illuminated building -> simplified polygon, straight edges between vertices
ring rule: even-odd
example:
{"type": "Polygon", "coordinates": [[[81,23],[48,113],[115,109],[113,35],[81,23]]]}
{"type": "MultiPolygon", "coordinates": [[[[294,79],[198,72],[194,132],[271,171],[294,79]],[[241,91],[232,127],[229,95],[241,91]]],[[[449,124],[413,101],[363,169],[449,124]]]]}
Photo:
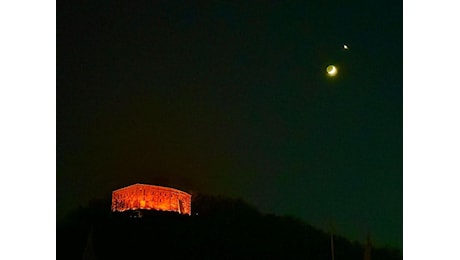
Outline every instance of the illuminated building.
{"type": "Polygon", "coordinates": [[[112,203],[111,208],[112,212],[119,212],[141,210],[147,210],[168,211],[191,215],[191,195],[185,192],[172,188],[153,185],[139,184],[135,184],[112,191],[112,203]]]}

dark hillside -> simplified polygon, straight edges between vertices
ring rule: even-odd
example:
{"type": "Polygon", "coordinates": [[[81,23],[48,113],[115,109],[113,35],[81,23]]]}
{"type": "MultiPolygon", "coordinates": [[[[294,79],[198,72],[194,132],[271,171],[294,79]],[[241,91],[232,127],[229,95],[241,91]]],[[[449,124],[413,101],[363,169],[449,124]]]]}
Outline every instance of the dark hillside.
{"type": "MultiPolygon", "coordinates": [[[[120,214],[110,214],[110,202],[91,203],[87,208],[79,208],[64,221],[58,224],[58,236],[57,253],[58,259],[325,259],[331,259],[330,235],[325,233],[294,218],[260,214],[255,208],[241,200],[200,195],[194,198],[192,208],[194,213],[190,217],[172,213],[158,212],[147,214],[142,218],[135,218],[120,214]]],[[[352,243],[341,237],[334,237],[335,259],[363,259],[365,247],[356,243],[352,243]]],[[[383,249],[372,249],[372,259],[403,259],[400,252],[383,249]]]]}

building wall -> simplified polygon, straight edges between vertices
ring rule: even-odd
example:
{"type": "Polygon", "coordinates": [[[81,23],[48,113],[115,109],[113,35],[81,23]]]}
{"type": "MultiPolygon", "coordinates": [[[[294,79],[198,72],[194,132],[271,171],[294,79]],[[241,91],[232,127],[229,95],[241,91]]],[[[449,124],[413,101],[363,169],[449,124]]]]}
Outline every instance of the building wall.
{"type": "Polygon", "coordinates": [[[128,210],[147,209],[166,211],[170,211],[191,215],[191,195],[185,192],[172,188],[152,185],[140,184],[135,184],[113,191],[112,194],[112,212],[116,211],[120,212],[128,210]]]}

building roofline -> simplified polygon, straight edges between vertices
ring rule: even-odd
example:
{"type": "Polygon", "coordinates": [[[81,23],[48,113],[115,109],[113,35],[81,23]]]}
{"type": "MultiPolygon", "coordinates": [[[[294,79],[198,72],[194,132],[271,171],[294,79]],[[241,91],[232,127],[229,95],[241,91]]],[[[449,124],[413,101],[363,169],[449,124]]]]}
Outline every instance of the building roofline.
{"type": "Polygon", "coordinates": [[[122,190],[134,187],[135,186],[147,186],[151,187],[167,189],[176,191],[177,192],[184,193],[190,196],[191,196],[191,194],[187,192],[174,188],[170,187],[156,185],[146,184],[139,183],[135,183],[112,191],[112,193],[122,190]]]}

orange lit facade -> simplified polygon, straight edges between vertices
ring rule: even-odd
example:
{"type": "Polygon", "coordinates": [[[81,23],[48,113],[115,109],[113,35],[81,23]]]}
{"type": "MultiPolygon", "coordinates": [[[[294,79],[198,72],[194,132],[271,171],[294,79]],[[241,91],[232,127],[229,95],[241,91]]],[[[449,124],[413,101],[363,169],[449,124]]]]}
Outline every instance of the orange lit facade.
{"type": "Polygon", "coordinates": [[[111,207],[113,212],[121,212],[129,210],[140,210],[138,209],[151,210],[168,211],[177,212],[181,214],[186,214],[191,215],[191,195],[185,192],[172,188],[152,185],[140,184],[135,184],[116,190],[112,192],[112,203],[111,207]]]}

